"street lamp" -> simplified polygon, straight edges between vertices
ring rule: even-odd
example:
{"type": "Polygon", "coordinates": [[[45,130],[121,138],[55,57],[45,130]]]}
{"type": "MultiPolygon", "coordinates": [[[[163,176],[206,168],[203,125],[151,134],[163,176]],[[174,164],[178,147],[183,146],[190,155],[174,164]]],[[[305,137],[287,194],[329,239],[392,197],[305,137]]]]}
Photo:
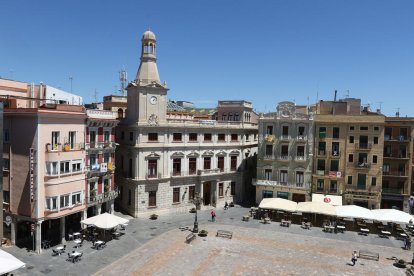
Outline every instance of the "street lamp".
{"type": "Polygon", "coordinates": [[[195,219],[194,224],[193,233],[198,233],[199,230],[198,229],[197,212],[197,211],[200,207],[202,200],[198,192],[196,192],[194,197],[192,201],[192,202],[195,206],[195,219]]]}

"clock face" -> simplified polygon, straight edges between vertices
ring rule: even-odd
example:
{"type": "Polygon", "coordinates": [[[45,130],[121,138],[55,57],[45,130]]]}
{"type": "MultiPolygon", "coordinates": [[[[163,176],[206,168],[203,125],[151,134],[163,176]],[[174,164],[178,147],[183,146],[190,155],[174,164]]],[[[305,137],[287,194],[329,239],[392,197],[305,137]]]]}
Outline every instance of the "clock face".
{"type": "Polygon", "coordinates": [[[153,96],[150,98],[150,103],[154,105],[157,103],[157,97],[153,96]]]}

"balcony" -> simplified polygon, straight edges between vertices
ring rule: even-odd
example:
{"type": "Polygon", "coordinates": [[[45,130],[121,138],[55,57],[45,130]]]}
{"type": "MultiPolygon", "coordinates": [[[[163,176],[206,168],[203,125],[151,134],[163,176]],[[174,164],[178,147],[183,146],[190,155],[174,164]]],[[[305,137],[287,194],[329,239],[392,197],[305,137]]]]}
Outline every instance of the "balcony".
{"type": "Polygon", "coordinates": [[[203,175],[207,175],[216,174],[220,173],[220,169],[218,168],[214,168],[216,169],[209,169],[199,170],[197,171],[197,175],[201,176],[203,175]]]}
{"type": "Polygon", "coordinates": [[[263,158],[263,160],[273,160],[274,159],[273,155],[264,155],[263,158]]]}
{"type": "Polygon", "coordinates": [[[336,194],[338,191],[338,189],[337,188],[330,188],[329,191],[329,193],[334,194],[332,193],[336,194]]]}
{"type": "Polygon", "coordinates": [[[306,189],[310,189],[311,185],[312,184],[306,183],[297,183],[293,184],[285,183],[287,182],[282,183],[278,181],[270,180],[260,180],[253,179],[253,185],[256,186],[264,186],[283,187],[293,188],[306,189]]]}
{"type": "Polygon", "coordinates": [[[162,174],[160,173],[146,173],[145,178],[146,180],[155,179],[160,179],[162,178],[162,174]]]}
{"type": "Polygon", "coordinates": [[[287,155],[280,155],[282,156],[278,156],[278,160],[281,161],[290,161],[291,159],[291,157],[287,155]]]}
{"type": "Polygon", "coordinates": [[[329,154],[330,157],[333,158],[340,158],[341,154],[341,152],[339,151],[330,151],[329,154]]]}
{"type": "Polygon", "coordinates": [[[280,138],[281,141],[289,141],[290,140],[290,136],[288,135],[281,135],[280,138]]]}
{"type": "Polygon", "coordinates": [[[396,136],[384,135],[384,141],[397,142],[408,142],[412,139],[410,138],[412,137],[403,135],[396,136]]]}
{"type": "Polygon", "coordinates": [[[391,159],[409,159],[410,157],[410,155],[406,153],[393,154],[391,153],[385,153],[384,156],[384,158],[391,159]]]}
{"type": "Polygon", "coordinates": [[[326,155],[326,151],[322,149],[318,149],[317,154],[317,156],[321,157],[325,157],[326,155]]]}
{"type": "Polygon", "coordinates": [[[372,144],[370,143],[355,143],[355,148],[358,150],[371,150],[372,146],[372,144]]]}
{"type": "Polygon", "coordinates": [[[81,151],[85,149],[84,144],[85,143],[77,143],[73,144],[65,143],[64,145],[60,144],[55,144],[53,145],[49,143],[47,143],[46,146],[46,152],[51,152],[49,153],[58,152],[64,152],[81,151]]]}
{"type": "Polygon", "coordinates": [[[306,142],[307,138],[306,136],[302,135],[298,135],[296,138],[297,141],[300,142],[306,142]]]}
{"type": "Polygon", "coordinates": [[[383,171],[383,176],[386,177],[408,177],[407,173],[404,171],[383,171]]]}
{"type": "Polygon", "coordinates": [[[304,155],[298,155],[295,157],[295,161],[306,161],[306,159],[304,155]]]}
{"type": "Polygon", "coordinates": [[[108,163],[102,163],[96,164],[89,166],[86,167],[88,177],[101,176],[109,173],[109,174],[115,171],[115,166],[110,162],[108,163]]]}
{"type": "MultiPolygon", "coordinates": [[[[197,171],[196,170],[192,170],[190,171],[174,171],[170,172],[170,176],[173,177],[180,177],[191,176],[195,176],[197,175],[197,171]]],[[[223,170],[219,169],[220,172],[224,172],[224,168],[223,170]]]]}
{"type": "Polygon", "coordinates": [[[396,194],[400,195],[404,194],[404,189],[402,188],[387,188],[383,187],[382,189],[382,193],[387,194],[396,194]]]}
{"type": "Polygon", "coordinates": [[[355,164],[355,168],[358,169],[368,169],[372,166],[371,165],[370,163],[362,162],[356,162],[355,164]]]}

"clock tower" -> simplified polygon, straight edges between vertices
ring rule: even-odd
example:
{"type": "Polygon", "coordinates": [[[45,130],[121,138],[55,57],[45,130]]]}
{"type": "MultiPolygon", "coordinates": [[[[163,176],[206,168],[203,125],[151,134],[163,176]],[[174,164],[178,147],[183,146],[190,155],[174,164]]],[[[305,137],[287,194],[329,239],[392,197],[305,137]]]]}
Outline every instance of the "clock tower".
{"type": "Polygon", "coordinates": [[[156,62],[156,38],[154,33],[150,31],[145,31],[142,37],[141,59],[138,71],[135,80],[129,83],[127,90],[128,96],[127,121],[130,123],[134,123],[156,125],[161,124],[166,121],[167,101],[167,97],[166,99],[168,89],[166,83],[161,83],[156,62]]]}

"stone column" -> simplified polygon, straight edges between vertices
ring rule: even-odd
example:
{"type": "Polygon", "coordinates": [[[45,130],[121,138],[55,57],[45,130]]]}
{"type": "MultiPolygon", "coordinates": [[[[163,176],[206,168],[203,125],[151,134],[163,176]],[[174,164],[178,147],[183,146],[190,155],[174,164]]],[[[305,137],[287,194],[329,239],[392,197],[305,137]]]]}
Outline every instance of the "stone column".
{"type": "MultiPolygon", "coordinates": [[[[83,210],[85,211],[81,211],[81,221],[87,218],[87,209],[83,210]]],[[[82,230],[83,229],[86,227],[85,225],[81,223],[82,230]]]]}
{"type": "Polygon", "coordinates": [[[61,242],[61,243],[65,243],[66,242],[65,237],[65,217],[61,217],[63,218],[60,218],[60,230],[61,238],[60,236],[61,242]]]}
{"type": "Polygon", "coordinates": [[[39,255],[42,251],[41,244],[41,227],[42,221],[37,221],[35,225],[36,229],[36,232],[34,233],[36,237],[35,238],[35,250],[39,255]]]}
{"type": "Polygon", "coordinates": [[[97,211],[97,215],[98,215],[102,213],[102,204],[98,204],[96,205],[97,211]]]}
{"type": "Polygon", "coordinates": [[[13,217],[12,216],[11,229],[11,244],[14,245],[15,245],[16,231],[17,226],[16,228],[17,220],[13,217]]]}
{"type": "Polygon", "coordinates": [[[109,213],[111,213],[112,214],[114,210],[114,200],[113,198],[110,202],[110,206],[109,213]]]}

